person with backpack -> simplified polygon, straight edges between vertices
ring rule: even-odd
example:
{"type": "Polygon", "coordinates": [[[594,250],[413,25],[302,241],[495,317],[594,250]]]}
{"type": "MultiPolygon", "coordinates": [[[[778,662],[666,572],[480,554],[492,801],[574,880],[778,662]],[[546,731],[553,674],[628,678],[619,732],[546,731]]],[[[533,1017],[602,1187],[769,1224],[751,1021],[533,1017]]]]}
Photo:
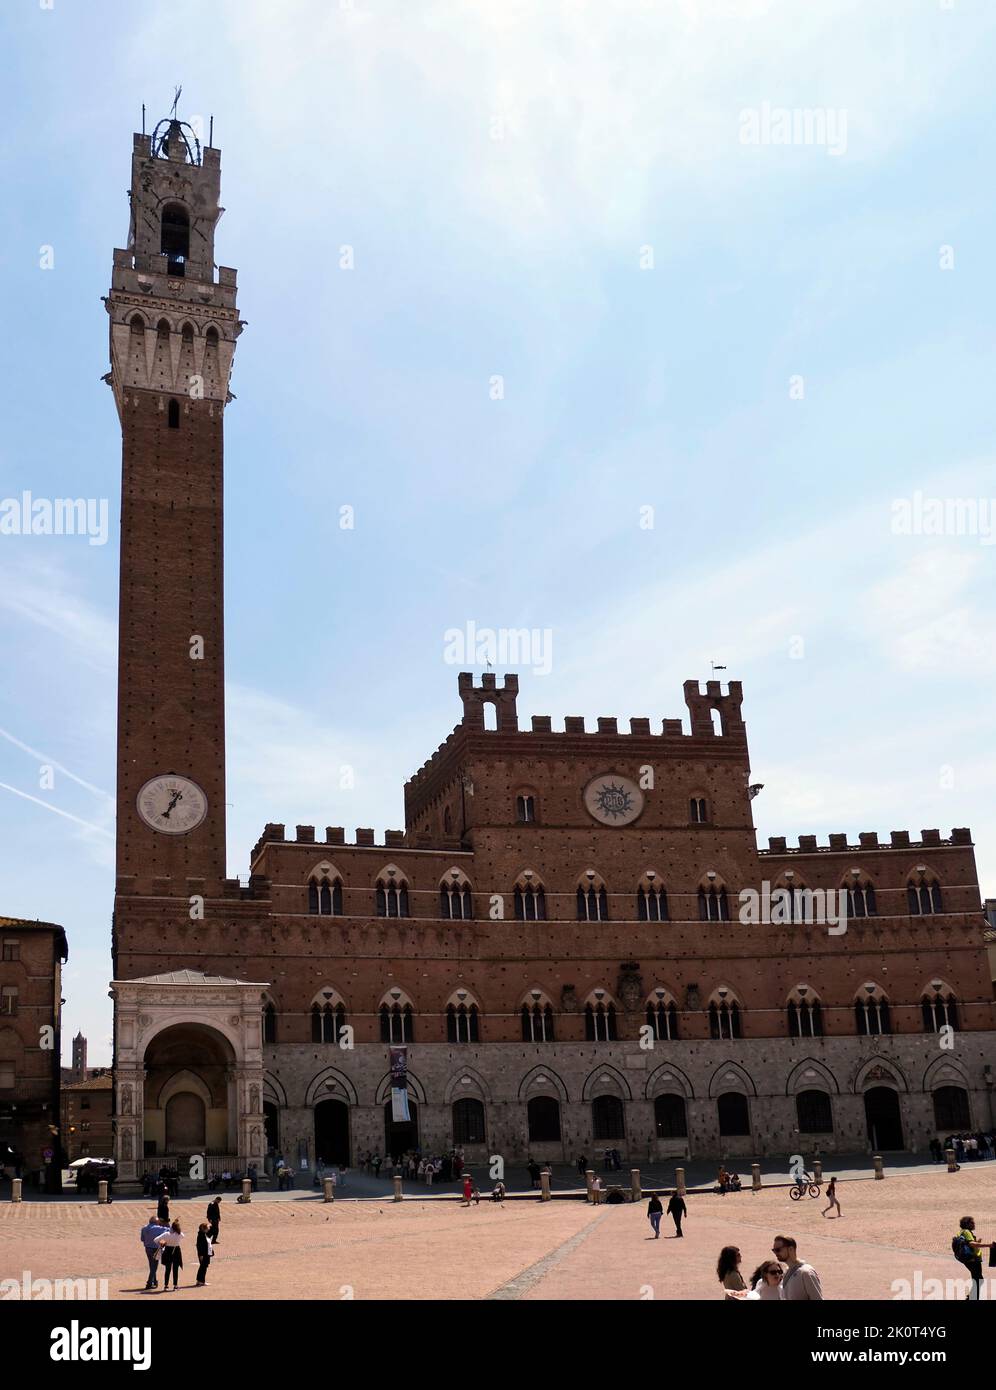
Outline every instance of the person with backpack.
{"type": "Polygon", "coordinates": [[[968,1269],[973,1282],[972,1288],[966,1297],[970,1300],[978,1300],[980,1296],[982,1276],[982,1252],[986,1247],[976,1239],[974,1218],[967,1216],[961,1218],[959,1232],[951,1241],[953,1256],[968,1269]]]}
{"type": "Polygon", "coordinates": [[[663,1207],[658,1194],[654,1192],[649,1199],[648,1208],[648,1218],[652,1226],[655,1240],[660,1238],[660,1224],[663,1213],[663,1207]]]}

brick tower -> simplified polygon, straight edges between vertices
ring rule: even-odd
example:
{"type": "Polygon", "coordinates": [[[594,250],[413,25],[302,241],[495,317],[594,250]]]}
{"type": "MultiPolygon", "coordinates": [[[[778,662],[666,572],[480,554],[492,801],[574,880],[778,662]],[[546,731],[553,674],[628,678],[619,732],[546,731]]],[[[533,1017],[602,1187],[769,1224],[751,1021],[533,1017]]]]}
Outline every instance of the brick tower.
{"type": "Polygon", "coordinates": [[[223,416],[236,337],[241,331],[236,308],[236,271],[222,267],[214,279],[214,231],[220,215],[220,151],[200,146],[191,130],[175,119],[162,123],[154,135],[134,135],[129,246],[114,253],[112,290],[105,302],[110,317],[111,383],[121,423],[123,441],[120,594],[117,826],[117,875],[142,884],[150,878],[204,879],[204,892],[217,894],[225,872],[223,589],[223,416]]]}
{"type": "Polygon", "coordinates": [[[232,978],[225,951],[203,960],[205,938],[233,884],[226,880],[223,614],[223,420],[235,342],[242,328],[236,310],[236,271],[215,265],[214,232],[220,216],[220,151],[200,144],[192,127],[173,117],[133,139],[129,247],[114,252],[112,288],[105,302],[110,319],[111,384],[122,428],[122,461],[117,800],[117,866],[113,942],[115,1029],[115,1150],[122,1178],[135,1178],[140,1162],[154,1156],[182,1167],[213,1154],[228,1165],[261,1153],[260,987],[232,978]]]}

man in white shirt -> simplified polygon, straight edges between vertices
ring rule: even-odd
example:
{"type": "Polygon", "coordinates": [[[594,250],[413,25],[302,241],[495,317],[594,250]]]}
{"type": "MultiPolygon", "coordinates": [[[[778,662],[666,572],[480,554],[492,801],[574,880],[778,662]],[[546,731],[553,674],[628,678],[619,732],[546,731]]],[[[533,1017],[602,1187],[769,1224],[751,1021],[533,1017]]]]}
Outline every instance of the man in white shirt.
{"type": "Polygon", "coordinates": [[[812,1266],[798,1258],[796,1241],[792,1238],[780,1236],[775,1237],[772,1248],[772,1252],[778,1260],[787,1267],[781,1283],[781,1299],[789,1301],[824,1301],[820,1280],[816,1271],[812,1266]]]}

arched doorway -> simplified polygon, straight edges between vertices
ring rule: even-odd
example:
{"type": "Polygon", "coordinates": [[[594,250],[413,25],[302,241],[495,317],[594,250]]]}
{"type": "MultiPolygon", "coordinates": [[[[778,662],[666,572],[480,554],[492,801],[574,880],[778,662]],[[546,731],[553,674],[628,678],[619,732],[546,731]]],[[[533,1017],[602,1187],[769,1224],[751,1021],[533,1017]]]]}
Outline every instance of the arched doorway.
{"type": "Polygon", "coordinates": [[[392,1103],[390,1099],[385,1103],[384,1111],[385,1121],[385,1156],[388,1161],[418,1147],[419,1143],[418,1128],[418,1106],[410,1094],[408,1100],[409,1113],[411,1117],[409,1121],[395,1121],[392,1117],[392,1103]]]}
{"type": "Polygon", "coordinates": [[[180,1091],[170,1097],[165,1106],[165,1132],[167,1153],[180,1154],[203,1151],[206,1143],[206,1114],[204,1100],[192,1092],[180,1091]]]}
{"type": "Polygon", "coordinates": [[[221,1033],[204,1024],[190,1022],[172,1025],[155,1034],[146,1046],[142,1060],[145,1071],[144,1104],[144,1157],[182,1158],[192,1153],[235,1156],[238,1151],[237,1123],[238,1107],[233,1072],[235,1053],[229,1041],[221,1033]]]}
{"type": "Polygon", "coordinates": [[[350,1162],[349,1109],[345,1102],[334,1099],[326,1099],[316,1103],[314,1115],[315,1151],[316,1162],[348,1166],[350,1162]]]}
{"type": "Polygon", "coordinates": [[[878,1086],[871,1088],[864,1093],[864,1100],[868,1137],[875,1151],[904,1149],[904,1140],[898,1091],[889,1087],[878,1086]]]}

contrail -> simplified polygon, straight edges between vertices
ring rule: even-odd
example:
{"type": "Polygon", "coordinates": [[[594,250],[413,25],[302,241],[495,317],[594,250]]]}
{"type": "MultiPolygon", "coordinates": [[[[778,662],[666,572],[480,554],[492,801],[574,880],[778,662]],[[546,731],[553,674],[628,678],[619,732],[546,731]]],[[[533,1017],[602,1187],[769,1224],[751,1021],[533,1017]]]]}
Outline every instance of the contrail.
{"type": "Polygon", "coordinates": [[[112,833],[102,827],[93,824],[58,808],[39,798],[22,791],[1,781],[0,789],[4,789],[49,811],[107,837],[113,839],[112,833]]]}
{"type": "Polygon", "coordinates": [[[0,735],[17,747],[43,763],[53,766],[66,776],[87,790],[110,801],[115,799],[108,793],[77,776],[61,764],[18,739],[7,731],[0,727],[0,735]]]}

